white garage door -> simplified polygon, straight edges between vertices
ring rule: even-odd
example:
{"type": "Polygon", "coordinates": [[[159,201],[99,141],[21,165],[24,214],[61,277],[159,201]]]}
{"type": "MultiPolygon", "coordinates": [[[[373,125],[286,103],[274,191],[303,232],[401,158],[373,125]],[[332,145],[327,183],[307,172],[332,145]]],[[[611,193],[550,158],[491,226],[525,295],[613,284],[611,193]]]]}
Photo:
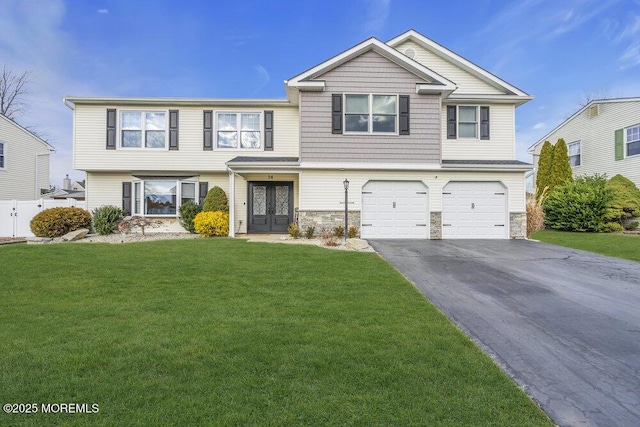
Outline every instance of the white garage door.
{"type": "Polygon", "coordinates": [[[427,188],[424,183],[417,181],[370,181],[362,188],[361,233],[362,238],[428,238],[428,218],[429,212],[428,207],[427,188]]]}
{"type": "Polygon", "coordinates": [[[442,238],[447,239],[508,239],[507,206],[506,189],[498,182],[452,182],[443,187],[442,238]]]}

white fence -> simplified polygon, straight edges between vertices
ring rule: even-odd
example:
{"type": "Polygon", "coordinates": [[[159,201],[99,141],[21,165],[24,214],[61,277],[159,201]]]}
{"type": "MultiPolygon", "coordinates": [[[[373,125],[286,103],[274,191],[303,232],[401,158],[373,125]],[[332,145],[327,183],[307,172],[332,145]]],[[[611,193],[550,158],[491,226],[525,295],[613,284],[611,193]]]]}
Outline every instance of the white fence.
{"type": "Polygon", "coordinates": [[[44,210],[55,207],[78,207],[86,210],[87,205],[85,201],[78,201],[74,199],[40,199],[27,201],[17,200],[0,200],[0,237],[32,237],[34,236],[30,229],[30,221],[35,215],[44,210]]]}

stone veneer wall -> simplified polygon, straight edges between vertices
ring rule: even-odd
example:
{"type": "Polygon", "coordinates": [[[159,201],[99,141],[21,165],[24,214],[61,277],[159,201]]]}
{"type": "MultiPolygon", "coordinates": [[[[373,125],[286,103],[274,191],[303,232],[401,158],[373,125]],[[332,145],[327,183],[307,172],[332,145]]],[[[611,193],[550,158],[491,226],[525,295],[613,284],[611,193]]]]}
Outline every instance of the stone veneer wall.
{"type": "Polygon", "coordinates": [[[430,212],[430,239],[437,240],[442,239],[442,212],[430,212]]]}
{"type": "MultiPolygon", "coordinates": [[[[344,227],[344,211],[298,211],[298,225],[303,230],[310,225],[314,226],[316,234],[320,233],[323,228],[328,227],[332,228],[339,225],[344,227]]],[[[349,226],[354,225],[360,230],[360,211],[349,211],[349,226]]]]}
{"type": "Polygon", "coordinates": [[[510,238],[515,239],[522,239],[526,238],[527,223],[526,212],[510,212],[509,216],[510,222],[510,238]]]}

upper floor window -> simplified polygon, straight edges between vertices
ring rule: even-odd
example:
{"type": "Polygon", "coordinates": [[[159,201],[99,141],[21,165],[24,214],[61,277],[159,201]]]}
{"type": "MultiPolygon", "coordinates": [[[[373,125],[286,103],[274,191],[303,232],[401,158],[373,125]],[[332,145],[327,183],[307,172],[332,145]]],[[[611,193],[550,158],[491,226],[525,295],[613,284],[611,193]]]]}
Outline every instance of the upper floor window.
{"type": "Polygon", "coordinates": [[[166,148],[167,140],[166,129],[167,125],[166,112],[121,111],[121,140],[120,144],[122,148],[145,148],[162,149],[166,148]]]}
{"type": "Polygon", "coordinates": [[[217,113],[216,120],[217,141],[216,144],[217,148],[226,149],[260,149],[262,145],[261,128],[261,113],[217,113]]]}
{"type": "Polygon", "coordinates": [[[393,134],[397,133],[398,103],[398,99],[397,95],[357,94],[345,94],[345,100],[344,119],[345,133],[382,133],[393,134]]]}
{"type": "Polygon", "coordinates": [[[486,140],[490,139],[489,106],[461,106],[451,105],[447,107],[447,139],[456,139],[460,138],[469,139],[478,139],[486,140]]]}
{"type": "Polygon", "coordinates": [[[625,129],[625,135],[626,155],[629,156],[640,155],[640,125],[625,129]]]}
{"type": "Polygon", "coordinates": [[[577,141],[568,144],[567,146],[570,166],[573,167],[581,165],[581,142],[577,141]]]}
{"type": "Polygon", "coordinates": [[[6,157],[5,148],[5,144],[2,142],[0,142],[0,169],[4,169],[5,167],[5,155],[6,157]]]}

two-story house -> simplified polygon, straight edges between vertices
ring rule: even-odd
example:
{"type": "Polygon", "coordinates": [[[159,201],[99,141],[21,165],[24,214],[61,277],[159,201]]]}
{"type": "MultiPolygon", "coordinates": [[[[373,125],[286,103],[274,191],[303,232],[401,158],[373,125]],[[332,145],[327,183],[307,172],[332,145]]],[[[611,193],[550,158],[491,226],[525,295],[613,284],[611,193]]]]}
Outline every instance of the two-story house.
{"type": "Polygon", "coordinates": [[[12,120],[0,114],[0,200],[31,200],[38,199],[43,192],[49,191],[49,163],[50,153],[56,150],[52,146],[12,120]]]}
{"type": "Polygon", "coordinates": [[[535,171],[537,168],[539,156],[544,140],[554,144],[562,137],[567,145],[570,162],[574,176],[600,174],[605,174],[609,177],[620,174],[626,177],[640,187],[640,98],[617,98],[609,99],[593,100],[576,112],[531,146],[528,151],[533,155],[535,171]]]}
{"type": "Polygon", "coordinates": [[[524,175],[532,166],[515,160],[515,108],[533,97],[413,30],[384,43],[373,37],[285,81],[286,99],[192,99],[67,97],[65,101],[74,111],[74,168],[86,171],[86,198],[89,209],[108,204],[121,205],[128,213],[164,218],[168,224],[177,217],[179,206],[187,200],[200,201],[212,185],[223,187],[230,199],[231,237],[238,233],[284,233],[291,221],[320,228],[342,223],[344,216],[344,181],[348,181],[350,223],[359,226],[363,238],[517,238],[525,236],[526,220],[524,175]]]}

